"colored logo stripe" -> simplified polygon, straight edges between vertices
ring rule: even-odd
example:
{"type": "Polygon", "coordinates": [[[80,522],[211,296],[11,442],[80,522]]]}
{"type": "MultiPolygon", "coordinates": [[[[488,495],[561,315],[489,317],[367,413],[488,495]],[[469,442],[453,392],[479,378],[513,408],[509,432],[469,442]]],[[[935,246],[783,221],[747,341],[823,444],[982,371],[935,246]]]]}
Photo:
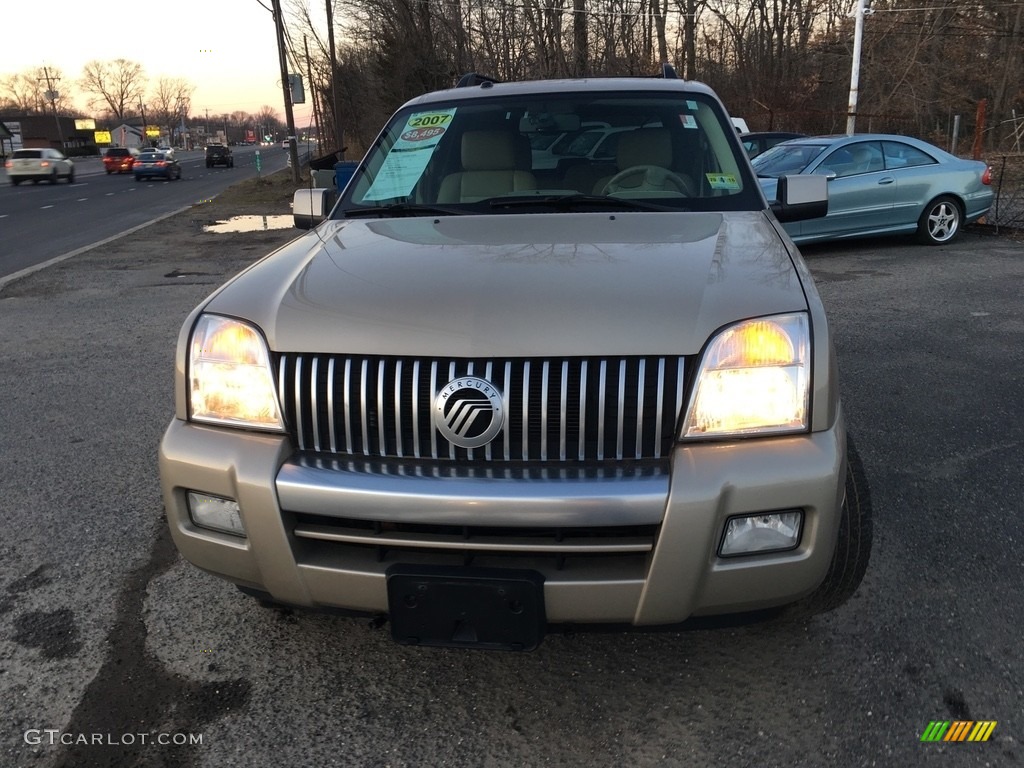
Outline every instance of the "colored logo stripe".
{"type": "Polygon", "coordinates": [[[979,721],[971,732],[968,738],[969,741],[988,741],[998,721],[979,721]]]}
{"type": "Polygon", "coordinates": [[[997,725],[997,721],[930,721],[921,737],[921,742],[939,742],[988,741],[997,725]]]}
{"type": "Polygon", "coordinates": [[[921,737],[921,742],[929,742],[940,741],[946,733],[950,725],[949,721],[931,721],[921,737]]]}

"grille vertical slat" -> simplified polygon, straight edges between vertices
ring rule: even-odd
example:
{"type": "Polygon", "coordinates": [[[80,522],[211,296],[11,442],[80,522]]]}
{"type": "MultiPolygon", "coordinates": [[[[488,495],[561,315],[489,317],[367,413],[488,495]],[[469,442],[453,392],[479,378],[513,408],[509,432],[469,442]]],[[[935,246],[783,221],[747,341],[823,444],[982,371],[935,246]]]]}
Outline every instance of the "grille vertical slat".
{"type": "MultiPolygon", "coordinates": [[[[488,381],[492,381],[493,369],[493,362],[488,361],[485,367],[484,378],[488,381]]],[[[485,447],[485,460],[489,462],[493,460],[492,447],[489,442],[485,447]]]]}
{"type": "Polygon", "coordinates": [[[385,430],[385,386],[384,382],[385,376],[385,361],[381,359],[378,363],[378,369],[376,391],[376,396],[377,406],[376,410],[377,416],[378,450],[377,455],[388,455],[385,430]]]}
{"type": "Polygon", "coordinates": [[[540,457],[542,461],[548,460],[548,413],[549,391],[549,379],[550,365],[549,361],[545,360],[542,365],[541,401],[540,405],[541,413],[541,448],[540,457]]]}
{"type": "Polygon", "coordinates": [[[329,361],[328,365],[327,388],[328,426],[329,434],[329,443],[331,453],[337,453],[336,426],[337,420],[335,412],[334,388],[334,380],[336,360],[332,357],[329,361]]]}
{"type": "Polygon", "coordinates": [[[294,404],[296,415],[297,438],[300,445],[305,444],[303,419],[304,412],[301,400],[305,391],[301,380],[302,358],[297,356],[295,365],[294,382],[295,386],[294,391],[294,404]]]}
{"type": "Polygon", "coordinates": [[[351,358],[345,360],[344,375],[344,380],[343,401],[346,438],[345,453],[354,453],[351,412],[350,394],[351,390],[351,358]]]}
{"type": "Polygon", "coordinates": [[[599,400],[598,409],[599,417],[598,421],[597,460],[604,460],[604,440],[606,407],[607,361],[602,360],[599,367],[598,385],[599,389],[599,400]]]}
{"type": "MultiPolygon", "coordinates": [[[[449,366],[448,381],[450,382],[457,378],[456,365],[455,361],[452,361],[449,366]]],[[[455,460],[456,456],[455,445],[449,442],[449,459],[455,460]]]]}
{"type": "MultiPolygon", "coordinates": [[[[434,360],[431,364],[430,385],[430,392],[438,392],[437,380],[438,362],[434,360]]],[[[432,459],[438,459],[437,430],[431,430],[431,451],[430,455],[432,459]]],[[[431,403],[431,409],[433,407],[431,403]]]]}
{"type": "Polygon", "coordinates": [[[319,412],[319,404],[317,395],[318,381],[319,358],[314,356],[311,366],[311,384],[310,388],[311,398],[312,434],[314,447],[315,452],[320,452],[319,412]]]}
{"type": "MultiPolygon", "coordinates": [[[[506,421],[511,418],[511,397],[512,365],[511,361],[506,361],[504,369],[504,384],[503,395],[505,406],[506,421]]],[[[511,427],[502,430],[504,434],[504,440],[503,444],[504,450],[504,455],[507,459],[511,457],[511,427]]]]}
{"type": "Polygon", "coordinates": [[[528,442],[529,436],[529,399],[530,383],[529,379],[530,371],[530,363],[528,360],[524,365],[523,375],[522,394],[523,401],[522,408],[522,458],[525,462],[530,459],[528,442]]]}
{"type": "Polygon", "coordinates": [[[369,363],[369,359],[363,359],[360,374],[360,382],[359,405],[361,416],[361,430],[362,453],[365,455],[370,455],[369,446],[369,412],[368,387],[367,382],[369,363]]]}
{"type": "Polygon", "coordinates": [[[586,455],[587,424],[586,417],[588,379],[588,364],[585,359],[581,364],[580,383],[579,391],[580,395],[579,424],[578,455],[578,459],[583,459],[586,455]]]}
{"type": "Polygon", "coordinates": [[[561,384],[559,432],[559,461],[565,461],[567,457],[567,449],[568,409],[567,405],[568,391],[569,361],[563,361],[561,368],[561,384]]]}
{"type": "Polygon", "coordinates": [[[657,388],[656,404],[655,437],[654,442],[655,458],[660,458],[661,454],[662,424],[664,409],[664,380],[665,362],[664,358],[659,358],[658,365],[657,388]]]}
{"type": "Polygon", "coordinates": [[[662,357],[468,360],[392,358],[373,356],[313,355],[289,353],[278,356],[276,380],[284,416],[300,450],[321,454],[363,455],[369,457],[412,457],[477,462],[642,460],[664,457],[671,446],[684,396],[684,359],[662,357]],[[499,437],[479,449],[464,449],[448,441],[433,426],[433,396],[450,382],[464,376],[479,376],[501,387],[505,421],[499,437]]]}
{"type": "Polygon", "coordinates": [[[646,361],[642,359],[639,362],[636,409],[637,409],[636,429],[635,450],[634,457],[638,459],[642,456],[643,439],[645,379],[646,361]]]}
{"type": "Polygon", "coordinates": [[[401,409],[402,395],[402,360],[397,360],[394,378],[394,435],[396,446],[396,453],[399,458],[404,456],[401,409]]]}
{"type": "Polygon", "coordinates": [[[617,401],[617,419],[616,442],[616,459],[620,461],[623,457],[624,429],[625,401],[625,392],[626,360],[621,360],[619,366],[617,401]]]}
{"type": "Polygon", "coordinates": [[[419,427],[420,416],[419,405],[419,383],[420,361],[416,360],[413,365],[413,373],[411,397],[412,407],[413,454],[415,458],[421,458],[419,427]]]}

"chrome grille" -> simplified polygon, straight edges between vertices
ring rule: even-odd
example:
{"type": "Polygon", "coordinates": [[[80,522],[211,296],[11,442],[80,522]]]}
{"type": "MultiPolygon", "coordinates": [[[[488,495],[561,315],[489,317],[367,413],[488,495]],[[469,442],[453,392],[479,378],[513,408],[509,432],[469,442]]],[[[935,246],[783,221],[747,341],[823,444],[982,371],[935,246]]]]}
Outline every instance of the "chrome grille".
{"type": "Polygon", "coordinates": [[[659,458],[667,454],[672,444],[683,396],[684,357],[569,358],[565,359],[410,359],[389,357],[297,354],[284,354],[277,356],[278,390],[287,423],[300,451],[359,456],[487,461],[526,461],[561,462],[659,458]],[[433,427],[433,396],[448,383],[463,376],[478,376],[494,383],[503,393],[506,418],[502,430],[489,445],[473,449],[460,448],[449,442],[433,427]]]}

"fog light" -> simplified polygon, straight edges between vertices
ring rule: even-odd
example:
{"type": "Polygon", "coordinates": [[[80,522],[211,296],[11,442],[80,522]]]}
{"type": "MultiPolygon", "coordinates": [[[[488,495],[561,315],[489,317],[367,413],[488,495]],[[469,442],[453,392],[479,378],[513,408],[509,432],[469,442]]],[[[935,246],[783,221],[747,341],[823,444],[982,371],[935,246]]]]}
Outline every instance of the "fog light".
{"type": "Polygon", "coordinates": [[[243,537],[246,535],[240,515],[239,505],[236,501],[191,491],[187,495],[190,518],[196,526],[243,537]]]}
{"type": "Polygon", "coordinates": [[[728,520],[719,553],[723,557],[788,550],[795,548],[799,543],[802,525],[803,512],[794,510],[782,512],[769,513],[732,518],[728,520]]]}

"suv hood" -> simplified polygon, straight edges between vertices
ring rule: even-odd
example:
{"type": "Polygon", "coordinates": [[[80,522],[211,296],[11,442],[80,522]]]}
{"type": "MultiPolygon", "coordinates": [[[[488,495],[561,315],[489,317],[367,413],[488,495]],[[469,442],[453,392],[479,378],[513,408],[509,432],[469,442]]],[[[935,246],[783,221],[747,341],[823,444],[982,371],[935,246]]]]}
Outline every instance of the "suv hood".
{"type": "Polygon", "coordinates": [[[479,215],[328,221],[249,268],[212,296],[204,310],[247,319],[261,327],[274,351],[454,357],[696,354],[717,328],[747,317],[805,310],[808,304],[789,249],[764,212],[692,213],[656,213],[479,215]]]}

